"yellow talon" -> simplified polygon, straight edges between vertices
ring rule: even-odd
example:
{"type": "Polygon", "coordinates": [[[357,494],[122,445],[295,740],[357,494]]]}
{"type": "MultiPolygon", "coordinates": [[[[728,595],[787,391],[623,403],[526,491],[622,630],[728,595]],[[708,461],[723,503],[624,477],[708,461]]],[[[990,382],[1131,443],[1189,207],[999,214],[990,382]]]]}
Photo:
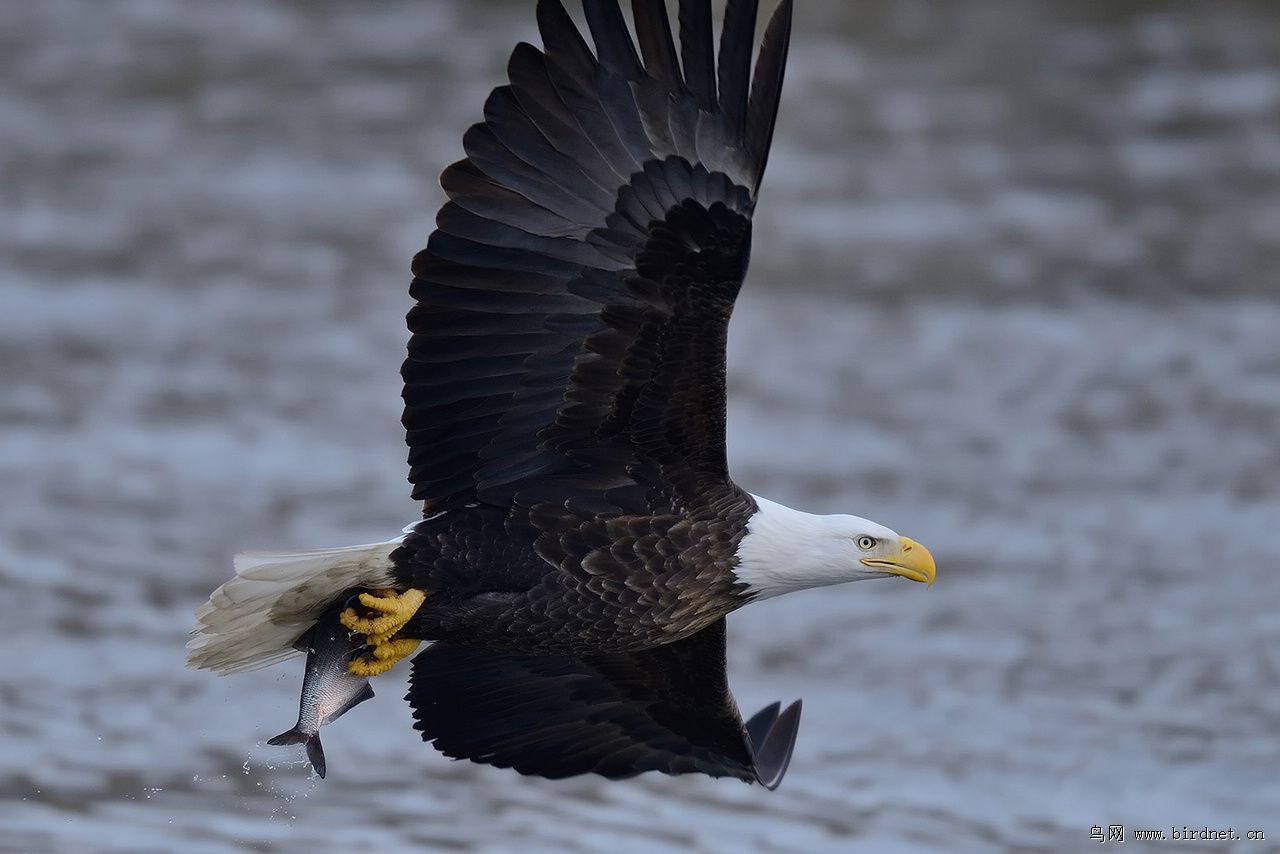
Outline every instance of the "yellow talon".
{"type": "Polygon", "coordinates": [[[363,658],[353,658],[348,665],[348,671],[353,675],[367,678],[379,675],[388,671],[394,666],[395,661],[368,660],[363,658]]]}
{"type": "Polygon", "coordinates": [[[412,654],[420,644],[420,640],[404,638],[385,642],[374,647],[373,652],[374,657],[380,660],[387,661],[393,664],[397,661],[412,654]]]}
{"type": "Polygon", "coordinates": [[[389,670],[400,660],[412,654],[420,644],[420,640],[405,638],[385,641],[375,644],[369,656],[353,658],[349,663],[348,670],[353,675],[368,677],[378,675],[389,670]]]}
{"type": "Polygon", "coordinates": [[[384,591],[385,595],[379,596],[367,593],[360,594],[359,600],[362,605],[384,615],[379,617],[369,618],[362,617],[352,608],[347,608],[340,616],[341,623],[351,631],[369,636],[387,638],[394,634],[408,622],[425,600],[425,592],[412,588],[401,593],[393,591],[384,591]]]}
{"type": "MultiPolygon", "coordinates": [[[[361,593],[358,598],[361,603],[368,608],[388,614],[396,613],[400,606],[400,594],[392,588],[371,593],[361,593]]],[[[421,591],[406,591],[406,593],[413,592],[421,594],[421,591]]]]}
{"type": "Polygon", "coordinates": [[[341,623],[352,632],[365,635],[367,643],[372,649],[365,655],[353,658],[348,665],[348,671],[355,676],[372,677],[390,670],[399,660],[412,654],[421,641],[414,638],[392,638],[413,616],[426,599],[425,593],[417,588],[404,591],[384,590],[377,594],[363,593],[359,596],[360,605],[382,615],[370,618],[363,617],[352,608],[347,608],[340,616],[341,623]]]}

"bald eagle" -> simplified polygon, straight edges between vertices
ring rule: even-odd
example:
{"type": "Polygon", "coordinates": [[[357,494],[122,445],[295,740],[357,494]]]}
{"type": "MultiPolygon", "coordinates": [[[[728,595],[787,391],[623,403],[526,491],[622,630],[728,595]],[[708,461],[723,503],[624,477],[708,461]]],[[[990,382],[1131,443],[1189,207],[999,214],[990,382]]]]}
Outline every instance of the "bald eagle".
{"type": "Polygon", "coordinates": [[[857,515],[811,515],[745,492],[728,475],[725,444],[727,325],[748,265],[752,219],[773,136],[791,31],[792,1],[782,0],[767,25],[752,72],[757,0],[728,0],[716,52],[710,0],[680,0],[677,49],[664,0],[633,0],[634,38],[615,0],[583,0],[593,50],[559,0],[540,0],[536,14],[544,48],[519,43],[509,59],[509,84],[492,90],[479,123],[464,134],[465,158],[442,172],[447,199],[425,249],[413,259],[408,354],[402,369],[410,480],[423,517],[389,542],[313,552],[238,556],[235,575],[201,607],[189,649],[189,665],[227,674],[281,661],[322,614],[355,595],[341,623],[365,644],[348,664],[351,674],[374,677],[430,640],[413,660],[408,699],[423,738],[447,755],[548,777],[697,772],[777,786],[790,760],[800,708],[770,705],[744,723],[726,684],[726,615],[753,601],[816,586],[891,576],[932,584],[936,565],[924,546],[857,515]]]}

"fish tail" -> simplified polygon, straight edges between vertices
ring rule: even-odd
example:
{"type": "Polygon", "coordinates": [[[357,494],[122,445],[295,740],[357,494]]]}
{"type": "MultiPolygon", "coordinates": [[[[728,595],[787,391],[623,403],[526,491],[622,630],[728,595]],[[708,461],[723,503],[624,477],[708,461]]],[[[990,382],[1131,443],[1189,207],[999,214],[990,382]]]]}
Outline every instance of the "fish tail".
{"type": "Polygon", "coordinates": [[[279,734],[269,739],[267,743],[271,745],[284,745],[301,743],[305,742],[307,737],[296,724],[292,729],[279,734]]]}
{"type": "Polygon", "coordinates": [[[313,768],[321,779],[325,778],[326,770],[326,763],[321,741],[317,732],[305,739],[305,747],[308,759],[313,768]]]}
{"type": "Polygon", "coordinates": [[[293,728],[269,739],[267,743],[271,745],[285,745],[302,743],[305,747],[308,760],[320,778],[324,779],[326,772],[326,763],[321,741],[317,732],[308,734],[295,725],[293,728]]]}

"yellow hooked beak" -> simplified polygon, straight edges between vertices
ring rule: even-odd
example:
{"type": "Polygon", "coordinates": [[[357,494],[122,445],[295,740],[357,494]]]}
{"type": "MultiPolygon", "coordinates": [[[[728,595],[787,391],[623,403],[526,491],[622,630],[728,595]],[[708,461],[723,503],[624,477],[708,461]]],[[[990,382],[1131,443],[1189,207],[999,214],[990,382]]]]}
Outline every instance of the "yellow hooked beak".
{"type": "Polygon", "coordinates": [[[899,553],[862,559],[862,563],[873,570],[902,577],[931,586],[935,580],[936,568],[933,557],[924,546],[906,537],[900,537],[899,553]]]}

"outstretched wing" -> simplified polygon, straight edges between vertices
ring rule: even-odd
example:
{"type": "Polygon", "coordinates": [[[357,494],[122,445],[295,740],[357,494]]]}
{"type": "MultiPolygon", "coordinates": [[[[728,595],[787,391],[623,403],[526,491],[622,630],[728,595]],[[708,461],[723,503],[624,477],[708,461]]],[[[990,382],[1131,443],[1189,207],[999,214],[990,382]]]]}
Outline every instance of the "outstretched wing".
{"type": "Polygon", "coordinates": [[[757,0],[728,0],[716,63],[709,0],[681,0],[679,60],[663,0],[633,0],[638,54],[616,0],[583,0],[595,54],[558,0],[540,0],[537,13],[545,50],[521,43],[510,58],[509,85],[495,89],[485,105],[485,120],[464,135],[465,159],[449,167],[440,180],[448,196],[427,247],[414,259],[409,352],[402,371],[412,493],[434,511],[478,501],[502,506],[589,495],[599,510],[688,507],[727,481],[724,442],[726,329],[748,263],[751,215],[773,132],[790,32],[791,0],[783,0],[768,26],[751,81],[757,0]]]}
{"type": "Polygon", "coordinates": [[[613,779],[650,771],[731,776],[776,788],[789,762],[799,720],[799,702],[779,714],[779,703],[765,708],[744,725],[727,686],[725,671],[725,623],[723,619],[682,641],[636,653],[603,653],[580,657],[507,654],[444,643],[434,644],[415,659],[408,694],[418,730],[445,755],[555,779],[593,772],[613,779]]]}

